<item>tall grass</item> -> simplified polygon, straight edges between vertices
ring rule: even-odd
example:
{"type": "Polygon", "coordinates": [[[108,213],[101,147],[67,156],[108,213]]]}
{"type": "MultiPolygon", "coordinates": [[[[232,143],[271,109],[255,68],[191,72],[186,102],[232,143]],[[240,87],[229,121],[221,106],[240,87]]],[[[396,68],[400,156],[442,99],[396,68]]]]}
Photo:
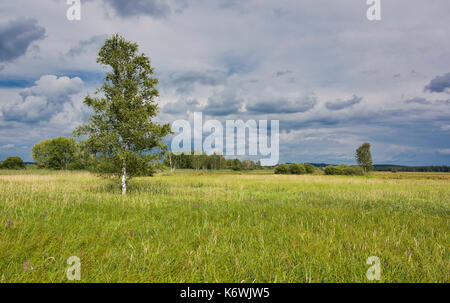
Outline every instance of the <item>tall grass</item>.
{"type": "Polygon", "coordinates": [[[381,282],[450,282],[449,248],[450,178],[422,176],[400,178],[397,174],[377,174],[370,177],[329,176],[319,175],[282,176],[257,172],[237,174],[226,172],[210,173],[187,171],[161,174],[151,178],[136,178],[130,183],[128,195],[122,197],[117,183],[82,172],[44,172],[38,170],[22,172],[4,171],[0,173],[0,282],[66,282],[67,258],[77,255],[81,260],[81,282],[368,282],[366,261],[369,256],[378,256],[382,263],[381,282]]]}

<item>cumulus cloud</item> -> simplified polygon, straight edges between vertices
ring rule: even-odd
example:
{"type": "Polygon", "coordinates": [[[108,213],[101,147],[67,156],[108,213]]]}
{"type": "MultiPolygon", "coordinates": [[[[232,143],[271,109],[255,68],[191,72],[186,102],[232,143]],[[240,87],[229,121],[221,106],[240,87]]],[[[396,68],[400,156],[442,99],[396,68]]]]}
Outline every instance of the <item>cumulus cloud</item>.
{"type": "Polygon", "coordinates": [[[445,92],[445,91],[449,92],[448,89],[450,89],[450,73],[448,73],[441,76],[438,76],[431,80],[429,84],[425,86],[425,90],[431,92],[445,92]]]}
{"type": "Polygon", "coordinates": [[[338,99],[338,100],[332,102],[328,102],[325,104],[326,108],[330,109],[331,110],[341,110],[352,106],[361,102],[363,98],[355,95],[353,95],[353,97],[351,99],[345,100],[338,99]]]}
{"type": "Polygon", "coordinates": [[[267,114],[271,114],[278,113],[282,114],[299,113],[303,113],[308,111],[314,107],[317,103],[317,99],[313,96],[304,96],[291,100],[285,97],[273,97],[267,100],[263,100],[251,103],[246,105],[247,111],[254,113],[267,114]]]}
{"type": "Polygon", "coordinates": [[[0,62],[6,62],[11,61],[25,54],[30,44],[45,37],[45,29],[38,25],[37,19],[27,18],[17,18],[17,19],[8,21],[7,23],[0,24],[0,62]]]}
{"type": "Polygon", "coordinates": [[[5,121],[28,122],[35,122],[43,120],[47,120],[52,116],[63,110],[65,103],[70,102],[70,96],[79,93],[82,89],[83,83],[81,79],[77,77],[72,78],[64,77],[59,77],[52,75],[45,75],[35,82],[36,85],[22,90],[19,94],[20,98],[14,102],[2,108],[2,116],[5,121]]]}
{"type": "Polygon", "coordinates": [[[114,9],[118,16],[123,17],[143,16],[145,15],[150,16],[156,18],[164,18],[168,16],[171,12],[171,8],[165,1],[161,0],[136,0],[132,1],[114,0],[103,0],[108,4],[114,9]]]}

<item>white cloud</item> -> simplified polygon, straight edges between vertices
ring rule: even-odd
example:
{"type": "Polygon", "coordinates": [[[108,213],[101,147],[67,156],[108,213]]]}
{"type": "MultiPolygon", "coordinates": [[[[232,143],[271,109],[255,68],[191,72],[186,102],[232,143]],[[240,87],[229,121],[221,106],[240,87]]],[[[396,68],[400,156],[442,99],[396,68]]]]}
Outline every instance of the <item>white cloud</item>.
{"type": "Polygon", "coordinates": [[[52,75],[45,75],[36,81],[36,85],[19,91],[20,98],[13,103],[7,105],[2,108],[2,113],[3,119],[7,121],[28,122],[37,122],[47,120],[62,110],[65,103],[70,102],[70,96],[80,92],[83,86],[83,81],[77,77],[72,78],[64,77],[59,77],[52,75]]]}

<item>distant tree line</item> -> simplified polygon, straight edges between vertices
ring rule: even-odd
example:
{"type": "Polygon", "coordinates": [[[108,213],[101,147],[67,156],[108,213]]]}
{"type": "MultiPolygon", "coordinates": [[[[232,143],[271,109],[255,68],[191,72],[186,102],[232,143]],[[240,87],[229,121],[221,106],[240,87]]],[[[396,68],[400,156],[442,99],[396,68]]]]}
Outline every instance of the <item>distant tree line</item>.
{"type": "MultiPolygon", "coordinates": [[[[43,168],[59,170],[63,169],[72,170],[76,170],[87,169],[95,173],[101,174],[110,170],[113,171],[116,165],[112,159],[107,160],[102,158],[102,155],[93,155],[85,146],[83,141],[77,142],[74,138],[59,137],[51,139],[46,139],[34,145],[32,149],[32,157],[39,168],[43,168]]],[[[179,153],[167,152],[161,165],[174,169],[218,170],[221,169],[231,169],[236,171],[257,169],[262,168],[259,160],[255,162],[251,160],[227,159],[222,155],[215,154],[209,155],[204,153],[197,155],[193,151],[190,153],[179,153]]],[[[138,161],[129,161],[129,173],[133,172],[134,175],[153,175],[156,165],[145,163],[138,161]]]]}
{"type": "Polygon", "coordinates": [[[377,171],[382,171],[401,172],[450,172],[450,166],[407,166],[387,165],[374,165],[374,170],[377,171]]]}
{"type": "Polygon", "coordinates": [[[222,155],[216,154],[208,155],[204,153],[200,154],[195,154],[192,150],[189,154],[188,152],[178,153],[168,152],[164,158],[163,164],[168,167],[172,170],[177,169],[215,170],[224,169],[231,169],[236,171],[247,170],[251,170],[261,168],[260,161],[255,162],[251,160],[227,159],[222,155]]]}

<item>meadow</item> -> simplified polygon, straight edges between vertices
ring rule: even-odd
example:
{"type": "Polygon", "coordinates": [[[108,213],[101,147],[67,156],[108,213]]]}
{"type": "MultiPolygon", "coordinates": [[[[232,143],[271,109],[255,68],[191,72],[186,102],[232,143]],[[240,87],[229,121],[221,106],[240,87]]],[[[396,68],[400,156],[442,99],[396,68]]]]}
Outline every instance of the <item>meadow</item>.
{"type": "Polygon", "coordinates": [[[159,173],[153,177],[135,178],[130,182],[127,196],[121,196],[118,182],[81,171],[72,172],[37,170],[15,171],[2,170],[0,174],[0,282],[67,282],[67,258],[77,255],[81,261],[81,282],[370,282],[366,276],[368,256],[378,256],[381,261],[381,282],[450,282],[449,244],[450,192],[450,174],[416,173],[375,173],[369,176],[275,175],[270,170],[244,173],[226,171],[210,172],[183,170],[159,173]]]}

